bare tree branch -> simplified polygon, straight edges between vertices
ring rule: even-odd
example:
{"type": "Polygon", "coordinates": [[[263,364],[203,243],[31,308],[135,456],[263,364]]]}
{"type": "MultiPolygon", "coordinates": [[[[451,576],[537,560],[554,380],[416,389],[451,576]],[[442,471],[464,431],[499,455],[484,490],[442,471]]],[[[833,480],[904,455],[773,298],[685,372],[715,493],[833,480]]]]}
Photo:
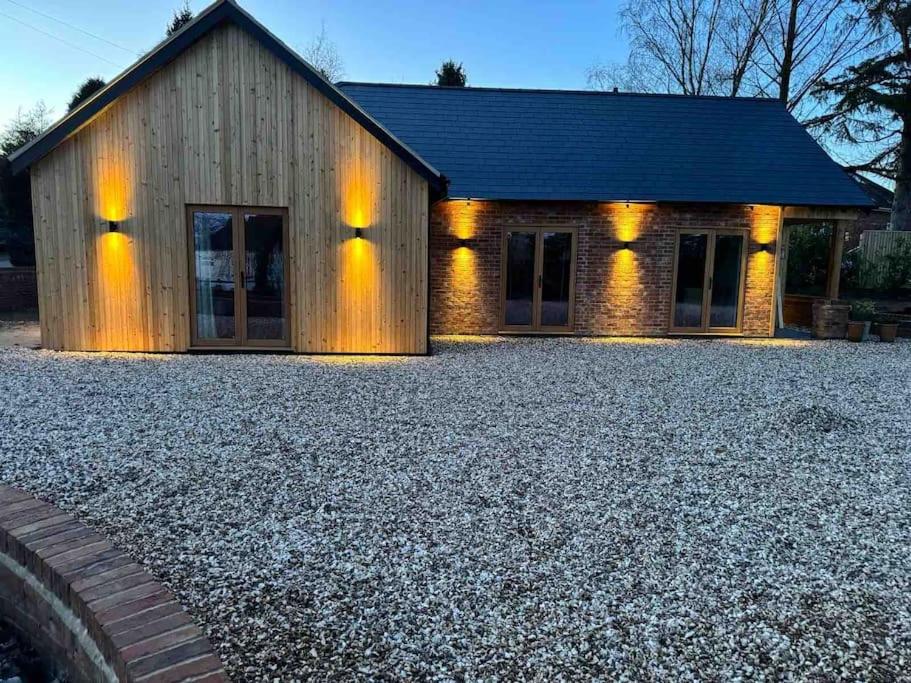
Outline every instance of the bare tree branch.
{"type": "Polygon", "coordinates": [[[302,52],[304,58],[322,74],[324,78],[332,82],[340,80],[345,75],[344,62],[339,53],[335,44],[329,37],[326,31],[325,23],[323,23],[319,34],[316,35],[302,52]]]}

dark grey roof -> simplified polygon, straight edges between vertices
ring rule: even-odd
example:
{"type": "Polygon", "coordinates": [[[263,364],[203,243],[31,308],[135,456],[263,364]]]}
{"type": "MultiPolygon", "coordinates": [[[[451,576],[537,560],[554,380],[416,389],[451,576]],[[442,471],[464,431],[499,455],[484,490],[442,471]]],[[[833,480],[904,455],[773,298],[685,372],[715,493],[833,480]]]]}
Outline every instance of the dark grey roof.
{"type": "Polygon", "coordinates": [[[113,101],[158,69],[173,60],[210,31],[224,23],[231,23],[245,30],[288,66],[359,123],[440,191],[444,184],[439,172],[399,140],[296,53],[289,48],[237,4],[235,0],[216,0],[180,30],[162,42],[73,111],[53,125],[39,137],[16,151],[9,158],[13,172],[19,172],[44,156],[113,101]]]}
{"type": "Polygon", "coordinates": [[[344,82],[336,84],[393,133],[449,178],[449,197],[549,200],[634,200],[870,207],[871,200],[805,131],[778,100],[565,91],[465,88],[344,82]]]}
{"type": "Polygon", "coordinates": [[[870,198],[875,204],[878,210],[887,211],[891,211],[894,195],[892,191],[876,182],[869,179],[855,171],[848,171],[850,176],[870,198]]]}

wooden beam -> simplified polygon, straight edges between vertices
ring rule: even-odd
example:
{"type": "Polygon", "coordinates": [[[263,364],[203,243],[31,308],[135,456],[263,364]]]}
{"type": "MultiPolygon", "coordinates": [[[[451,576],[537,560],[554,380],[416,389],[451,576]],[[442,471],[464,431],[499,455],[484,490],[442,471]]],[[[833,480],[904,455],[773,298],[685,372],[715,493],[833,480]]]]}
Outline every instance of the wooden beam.
{"type": "Polygon", "coordinates": [[[857,209],[847,209],[816,207],[783,207],[783,219],[790,219],[821,220],[856,220],[862,212],[857,209]]]}
{"type": "Polygon", "coordinates": [[[771,335],[774,336],[777,318],[777,327],[781,328],[785,326],[783,315],[783,300],[786,284],[789,241],[790,234],[789,227],[784,221],[784,212],[782,209],[779,219],[775,275],[775,297],[771,335]]]}
{"type": "Polygon", "coordinates": [[[847,225],[852,221],[840,220],[836,220],[833,224],[829,255],[827,285],[827,297],[830,299],[838,299],[839,294],[841,263],[847,225]]]}

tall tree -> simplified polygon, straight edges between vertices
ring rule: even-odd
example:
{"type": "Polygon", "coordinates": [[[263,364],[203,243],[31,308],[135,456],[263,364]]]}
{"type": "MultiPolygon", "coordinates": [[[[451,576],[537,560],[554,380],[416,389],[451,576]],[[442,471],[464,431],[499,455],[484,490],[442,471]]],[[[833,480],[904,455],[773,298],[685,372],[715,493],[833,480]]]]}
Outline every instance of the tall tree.
{"type": "Polygon", "coordinates": [[[91,97],[95,93],[106,85],[105,80],[99,77],[89,77],[81,84],[73,95],[68,105],[68,112],[72,111],[80,105],[84,101],[91,97]]]}
{"type": "Polygon", "coordinates": [[[330,82],[339,81],[345,74],[344,63],[335,44],[329,37],[326,31],[325,24],[322,24],[320,33],[316,35],[303,52],[304,58],[320,72],[330,82]]]}
{"type": "Polygon", "coordinates": [[[442,64],[440,69],[436,71],[437,86],[447,86],[464,87],[467,83],[467,76],[462,63],[456,64],[452,59],[446,61],[442,64]]]}
{"type": "Polygon", "coordinates": [[[34,265],[34,244],[30,179],[27,170],[13,176],[8,158],[10,154],[37,137],[46,129],[50,118],[50,113],[43,102],[38,102],[33,109],[25,113],[20,111],[0,134],[0,194],[7,218],[11,225],[11,231],[9,245],[10,255],[13,265],[26,266],[34,265]]]}
{"type": "Polygon", "coordinates": [[[911,5],[905,0],[858,0],[865,10],[871,25],[882,39],[879,53],[845,69],[840,75],[820,82],[813,91],[819,98],[836,97],[833,113],[823,124],[841,139],[851,143],[876,142],[884,147],[871,161],[853,168],[872,172],[895,181],[895,189],[890,226],[896,230],[911,230],[911,5]]]}
{"type": "Polygon", "coordinates": [[[169,22],[166,29],[166,35],[169,37],[178,31],[184,26],[193,20],[194,14],[190,8],[187,0],[179,9],[174,11],[172,18],[169,22]]]}
{"type": "Polygon", "coordinates": [[[809,95],[822,80],[864,57],[874,48],[875,40],[863,15],[852,0],[772,0],[767,24],[761,35],[761,49],[756,52],[751,76],[750,93],[777,97],[787,103],[788,108],[798,119],[812,126],[817,116],[826,114],[824,104],[809,95]]]}
{"type": "Polygon", "coordinates": [[[722,0],[628,0],[620,10],[621,22],[631,41],[631,54],[638,58],[641,66],[647,67],[655,89],[694,95],[710,94],[717,90],[718,32],[723,6],[722,0]]]}
{"type": "Polygon", "coordinates": [[[638,88],[645,91],[693,94],[774,96],[783,99],[799,119],[812,122],[823,104],[807,96],[820,80],[853,62],[872,48],[873,41],[862,18],[852,5],[852,0],[625,0],[620,11],[621,26],[632,44],[628,65],[593,67],[588,70],[589,86],[597,88],[603,86],[605,78],[634,77],[638,88]]]}

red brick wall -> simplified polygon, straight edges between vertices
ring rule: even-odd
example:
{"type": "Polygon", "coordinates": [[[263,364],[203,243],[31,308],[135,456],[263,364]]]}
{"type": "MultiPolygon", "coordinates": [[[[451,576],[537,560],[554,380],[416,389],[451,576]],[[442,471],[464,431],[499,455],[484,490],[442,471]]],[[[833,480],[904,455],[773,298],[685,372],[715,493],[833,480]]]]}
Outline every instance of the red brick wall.
{"type": "Polygon", "coordinates": [[[6,268],[0,269],[0,311],[19,311],[36,309],[38,305],[36,274],[35,268],[6,268]]]}
{"type": "Polygon", "coordinates": [[[887,230],[890,222],[890,213],[887,211],[872,211],[860,214],[857,220],[849,223],[844,246],[844,250],[847,251],[859,246],[861,234],[865,231],[872,230],[887,230]]]}
{"type": "Polygon", "coordinates": [[[768,336],[770,329],[774,284],[774,253],[762,253],[759,245],[777,240],[779,208],[765,206],[679,205],[604,204],[591,202],[489,202],[443,201],[434,206],[431,219],[431,333],[436,334],[489,334],[498,332],[501,237],[503,230],[522,226],[569,227],[577,229],[575,328],[577,335],[662,335],[668,332],[676,230],[680,228],[744,228],[750,230],[743,329],[746,335],[768,336]],[[624,241],[632,242],[629,250],[618,249],[624,241]],[[467,246],[460,246],[459,239],[467,239],[467,246]]]}

